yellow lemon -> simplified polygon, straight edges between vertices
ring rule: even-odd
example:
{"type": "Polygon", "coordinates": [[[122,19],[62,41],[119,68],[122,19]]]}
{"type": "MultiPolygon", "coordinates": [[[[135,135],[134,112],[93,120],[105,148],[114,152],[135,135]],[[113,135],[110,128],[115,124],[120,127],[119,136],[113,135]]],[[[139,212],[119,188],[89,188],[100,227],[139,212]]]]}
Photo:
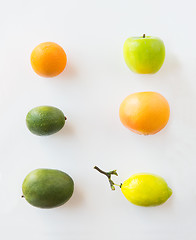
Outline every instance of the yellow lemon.
{"type": "Polygon", "coordinates": [[[162,204],[167,201],[172,194],[172,191],[168,186],[166,182],[163,178],[159,176],[154,174],[144,173],[135,174],[126,180],[121,184],[120,185],[116,184],[112,181],[111,176],[114,175],[118,176],[116,170],[111,171],[109,172],[105,172],[99,168],[95,166],[94,168],[100,172],[101,173],[107,176],[108,179],[112,190],[116,190],[114,186],[119,186],[126,199],[132,203],[139,206],[143,206],[147,207],[152,206],[157,206],[162,204]]]}
{"type": "Polygon", "coordinates": [[[121,186],[121,190],[127,200],[136,205],[143,206],[155,206],[160,205],[167,201],[170,196],[172,195],[172,191],[168,186],[165,180],[161,177],[157,175],[145,173],[140,173],[142,174],[135,174],[133,175],[125,181],[124,182],[121,186]]]}

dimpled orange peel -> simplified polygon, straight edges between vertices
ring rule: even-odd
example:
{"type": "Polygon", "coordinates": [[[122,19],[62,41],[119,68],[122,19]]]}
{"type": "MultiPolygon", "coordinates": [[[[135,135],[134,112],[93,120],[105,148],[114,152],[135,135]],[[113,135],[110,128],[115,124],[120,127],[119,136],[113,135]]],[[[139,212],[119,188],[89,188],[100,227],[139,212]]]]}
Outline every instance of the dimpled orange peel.
{"type": "Polygon", "coordinates": [[[39,76],[46,77],[54,77],[60,74],[64,69],[66,65],[67,61],[67,57],[65,52],[62,47],[57,44],[53,42],[45,42],[40,44],[34,48],[31,54],[31,64],[33,69],[39,76]]]}
{"type": "Polygon", "coordinates": [[[143,135],[151,135],[155,134],[165,127],[169,119],[170,113],[170,108],[168,103],[166,99],[160,94],[156,92],[140,92],[129,95],[123,101],[120,106],[119,113],[120,119],[123,125],[130,130],[138,134],[143,135]]]}

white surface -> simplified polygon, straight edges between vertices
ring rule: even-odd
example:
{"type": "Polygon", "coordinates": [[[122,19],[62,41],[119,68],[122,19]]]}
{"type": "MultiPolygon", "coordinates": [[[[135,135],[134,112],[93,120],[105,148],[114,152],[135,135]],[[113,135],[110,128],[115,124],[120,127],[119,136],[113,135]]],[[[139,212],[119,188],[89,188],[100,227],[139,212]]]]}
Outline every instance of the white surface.
{"type": "Polygon", "coordinates": [[[1,223],[0,239],[31,240],[37,239],[46,240],[93,240],[107,239],[140,240],[195,240],[196,191],[195,182],[195,173],[196,169],[195,154],[196,131],[195,127],[196,109],[196,89],[195,24],[196,20],[194,0],[181,1],[157,0],[118,1],[104,0],[94,1],[90,0],[22,1],[2,1],[0,12],[1,42],[0,75],[1,82],[0,93],[1,120],[0,155],[1,162],[0,173],[0,219],[1,223]],[[128,94],[147,90],[160,92],[168,99],[171,109],[171,116],[168,126],[157,135],[146,137],[136,135],[123,127],[118,116],[119,105],[128,94]],[[43,210],[32,207],[24,200],[20,198],[22,181],[28,172],[41,167],[61,169],[71,175],[75,182],[75,191],[71,200],[62,207],[50,210],[43,210]],[[163,176],[173,190],[173,196],[163,206],[152,208],[144,208],[135,206],[128,202],[119,190],[112,192],[105,177],[93,170],[94,164],[106,170],[118,169],[119,177],[114,179],[120,183],[136,172],[150,172],[163,176]],[[166,47],[166,57],[164,65],[158,73],[153,75],[138,75],[131,72],[125,64],[122,54],[123,44],[126,38],[144,33],[162,38],[166,47]],[[31,68],[29,59],[32,49],[38,44],[45,41],[53,41],[59,43],[66,51],[68,58],[68,64],[65,71],[60,76],[50,79],[41,78],[35,74],[31,68]],[[45,104],[55,106],[63,110],[68,119],[66,125],[62,131],[50,137],[36,137],[29,132],[25,125],[25,114],[33,107],[45,104]]]}

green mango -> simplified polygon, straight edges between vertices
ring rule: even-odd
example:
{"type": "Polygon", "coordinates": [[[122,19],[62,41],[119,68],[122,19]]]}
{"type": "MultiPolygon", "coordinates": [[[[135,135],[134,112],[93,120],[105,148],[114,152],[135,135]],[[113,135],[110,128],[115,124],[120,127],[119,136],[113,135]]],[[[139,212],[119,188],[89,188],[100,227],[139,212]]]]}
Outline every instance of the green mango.
{"type": "Polygon", "coordinates": [[[61,171],[52,169],[36,169],[28,174],[24,180],[23,184],[22,185],[23,197],[32,205],[36,207],[43,208],[52,208],[57,207],[62,205],[70,199],[73,193],[74,189],[74,183],[71,177],[67,174],[61,171]]]}
{"type": "Polygon", "coordinates": [[[34,134],[39,136],[50,135],[55,133],[62,129],[65,123],[66,118],[63,113],[62,111],[57,108],[50,106],[41,106],[34,108],[28,112],[27,116],[26,117],[26,124],[29,130],[34,134]]]}

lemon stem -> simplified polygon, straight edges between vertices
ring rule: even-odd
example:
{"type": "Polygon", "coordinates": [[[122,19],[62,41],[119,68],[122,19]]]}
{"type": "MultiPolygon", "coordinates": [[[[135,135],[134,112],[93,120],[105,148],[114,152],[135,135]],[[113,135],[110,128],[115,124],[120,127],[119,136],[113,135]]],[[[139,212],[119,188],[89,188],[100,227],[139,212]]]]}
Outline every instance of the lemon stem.
{"type": "Polygon", "coordinates": [[[116,171],[118,170],[114,170],[112,171],[106,172],[102,170],[96,166],[93,168],[95,169],[102,174],[106,176],[107,176],[108,180],[109,180],[110,186],[112,190],[116,190],[115,189],[114,185],[117,186],[121,187],[121,185],[115,184],[112,180],[111,178],[113,174],[114,175],[118,176],[118,175],[116,171]]]}
{"type": "Polygon", "coordinates": [[[143,38],[145,38],[145,34],[143,34],[143,38]]]}

